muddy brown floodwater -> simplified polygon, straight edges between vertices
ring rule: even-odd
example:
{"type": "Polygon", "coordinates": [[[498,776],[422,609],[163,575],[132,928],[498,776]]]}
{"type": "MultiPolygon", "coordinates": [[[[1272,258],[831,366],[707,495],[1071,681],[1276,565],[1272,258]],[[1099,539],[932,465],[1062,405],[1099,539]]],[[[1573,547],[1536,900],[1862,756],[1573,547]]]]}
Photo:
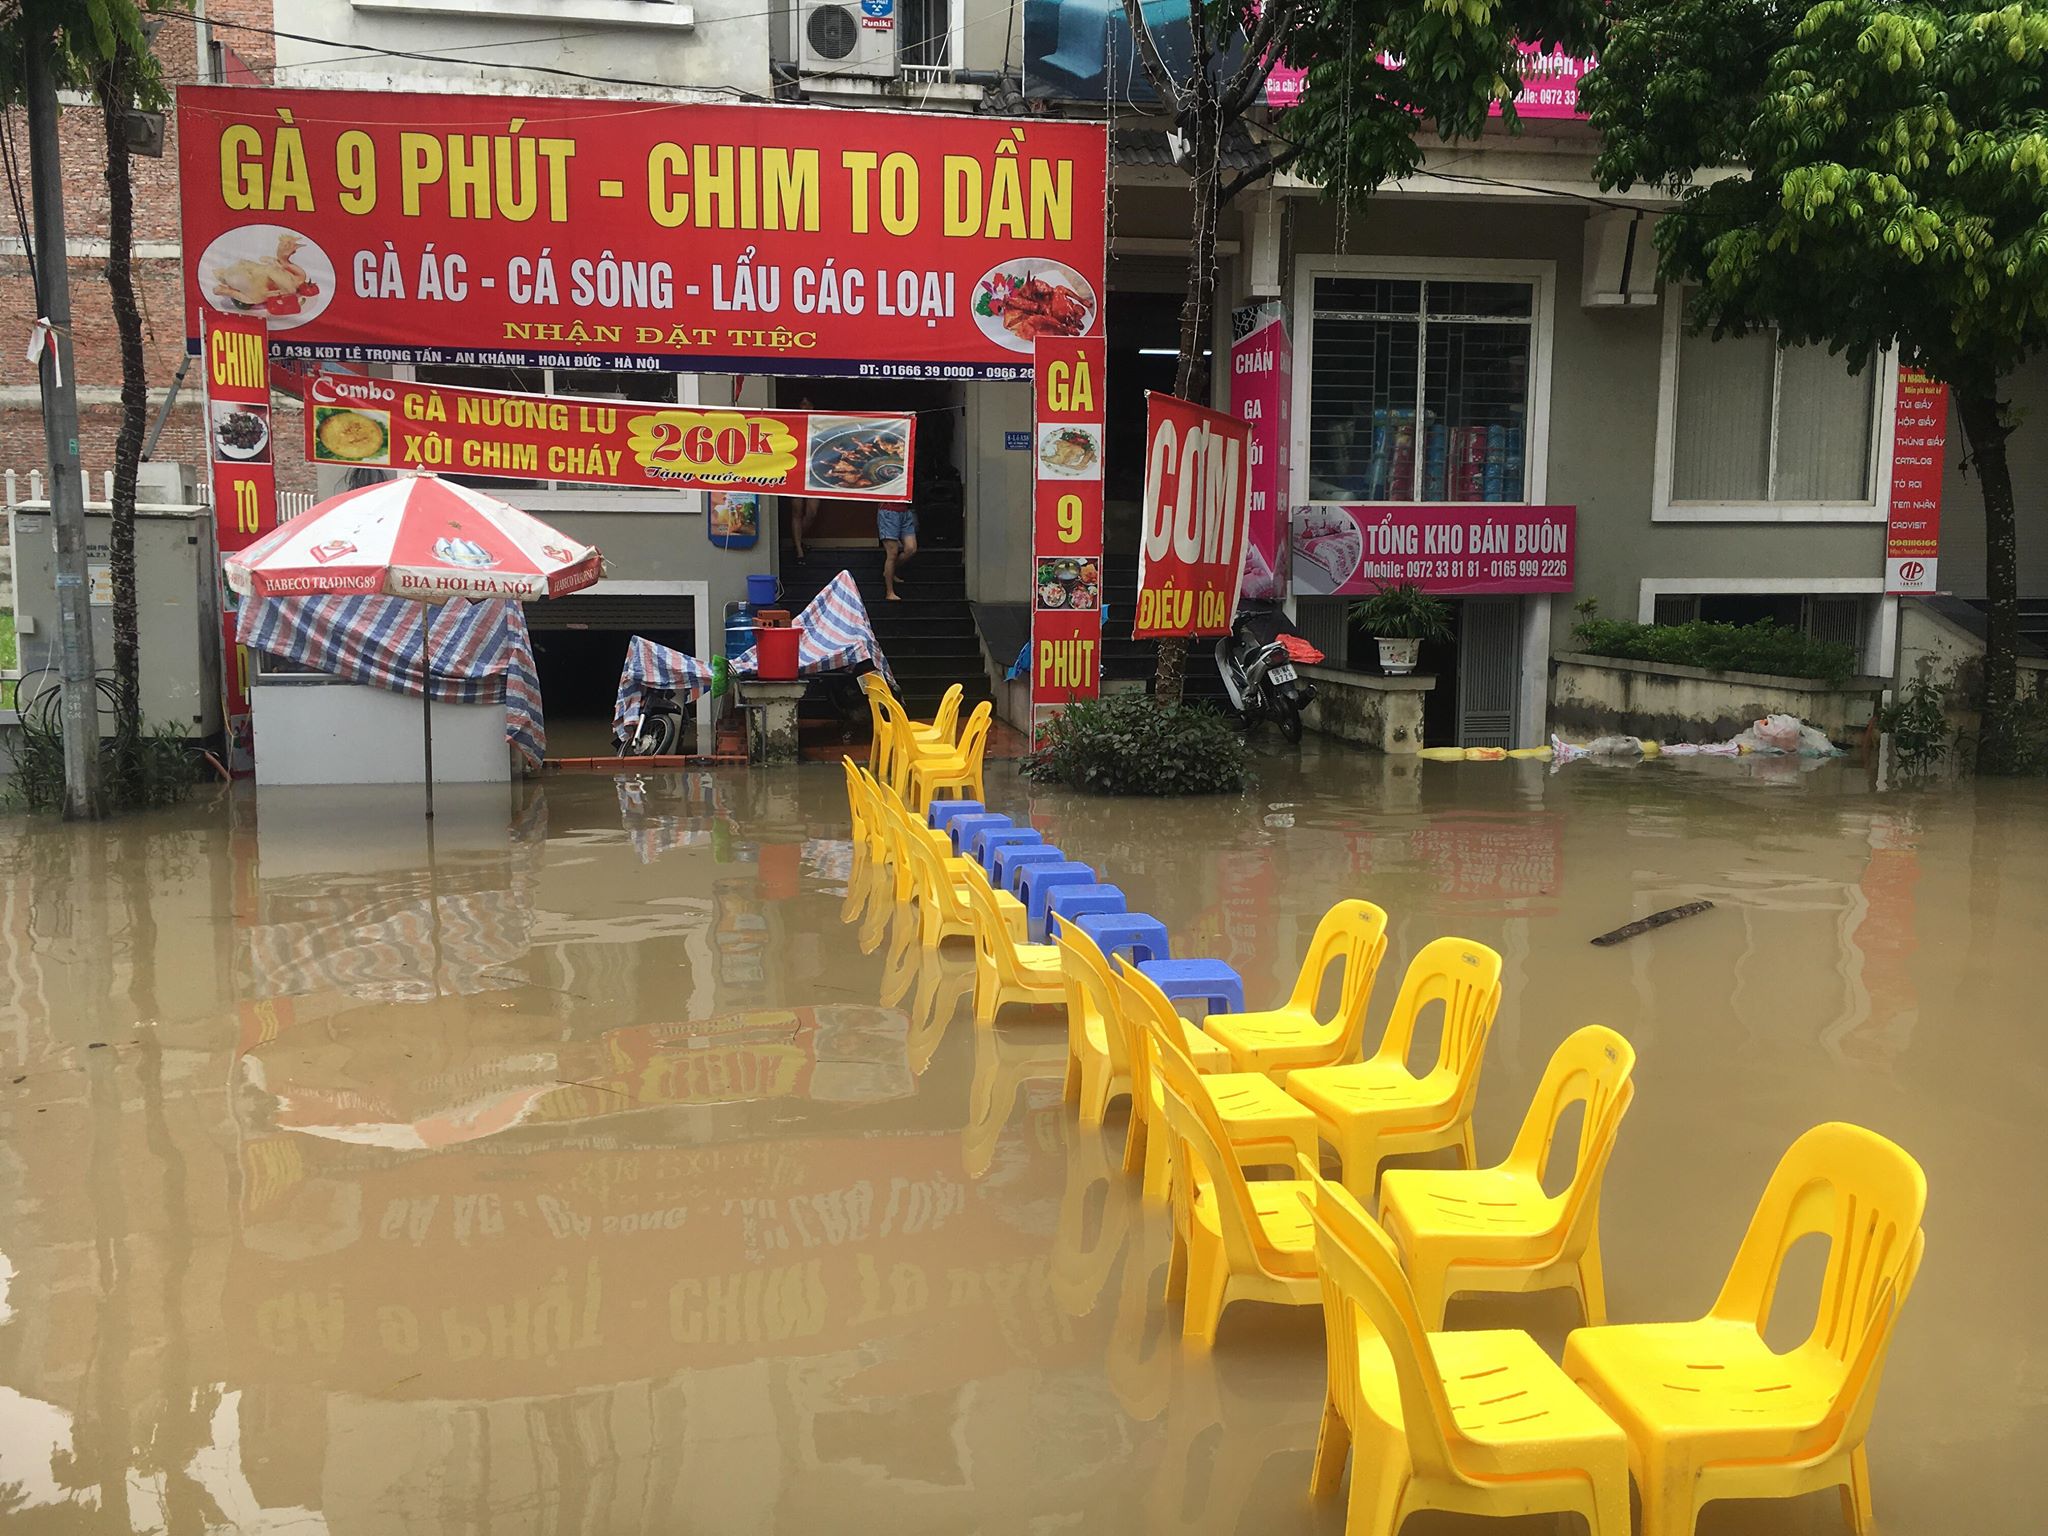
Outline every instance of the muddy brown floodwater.
{"type": "MultiPolygon", "coordinates": [[[[1317,1311],[1233,1305],[1211,1357],[1184,1355],[1161,1292],[1166,1232],[1115,1166],[1123,1114],[1084,1134],[1061,1103],[1062,1023],[1022,1009],[975,1029],[964,945],[930,958],[856,885],[838,769],[556,778],[510,795],[443,792],[431,856],[410,794],[298,793],[224,798],[91,831],[16,821],[0,825],[0,1513],[7,1532],[1338,1533],[1343,1506],[1305,1500],[1323,1371],[1317,1311]]],[[[1481,1157],[1501,1156],[1554,1043],[1583,1021],[1610,1023],[1638,1046],[1637,1090],[1602,1205],[1610,1308],[1616,1321],[1698,1316],[1711,1301],[1774,1160],[1809,1125],[1848,1118],[1902,1142],[1928,1172],[1927,1260],[1897,1333],[1869,1448],[1885,1533],[2038,1532],[2048,1431],[2048,1052],[2040,961],[2048,952],[2048,790],[2034,784],[1875,794],[1855,764],[1432,765],[1315,749],[1262,762],[1257,789],[1231,801],[1130,804],[1031,791],[1005,766],[990,791],[1168,922],[1181,952],[1228,958],[1257,998],[1281,994],[1318,915],[1339,897],[1367,895],[1394,915],[1373,1030],[1411,953],[1440,933],[1473,936],[1505,955],[1504,997],[1476,1113],[1481,1157]],[[1591,936],[1695,898],[1715,909],[1605,950],[1591,936]]],[[[1708,1508],[1702,1532],[1839,1532],[1833,1495],[1708,1508]]],[[[1555,1352],[1574,1319],[1567,1294],[1454,1303],[1450,1323],[1525,1326],[1555,1352]]],[[[1789,1277],[1772,1336],[1802,1336],[1819,1269],[1789,1277]]]]}

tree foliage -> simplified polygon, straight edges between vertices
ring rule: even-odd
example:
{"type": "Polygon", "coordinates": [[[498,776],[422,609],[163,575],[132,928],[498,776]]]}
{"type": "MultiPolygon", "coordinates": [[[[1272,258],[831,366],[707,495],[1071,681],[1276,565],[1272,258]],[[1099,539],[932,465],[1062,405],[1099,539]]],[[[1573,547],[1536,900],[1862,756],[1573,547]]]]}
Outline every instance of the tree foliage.
{"type": "Polygon", "coordinates": [[[2016,517],[2005,443],[2015,424],[2000,395],[2003,380],[2048,348],[2048,8],[2031,0],[2007,4],[1826,0],[1814,5],[1751,0],[1614,0],[1599,66],[1581,85],[1581,101],[1604,140],[1598,175],[1609,189],[1659,183],[1680,199],[1656,233],[1666,276],[1691,283],[1688,320],[1721,336],[1774,327],[1782,344],[1822,343],[1860,369],[1886,348],[1951,385],[1985,501],[1990,625],[1981,767],[1996,772],[2010,766],[2017,630],[2016,517]]]}
{"type": "Polygon", "coordinates": [[[20,106],[26,97],[28,48],[41,49],[59,86],[92,92],[96,74],[126,52],[141,62],[130,81],[135,93],[130,105],[156,109],[168,105],[169,91],[150,54],[144,22],[146,11],[160,7],[140,5],[136,0],[0,0],[0,106],[20,106]]]}

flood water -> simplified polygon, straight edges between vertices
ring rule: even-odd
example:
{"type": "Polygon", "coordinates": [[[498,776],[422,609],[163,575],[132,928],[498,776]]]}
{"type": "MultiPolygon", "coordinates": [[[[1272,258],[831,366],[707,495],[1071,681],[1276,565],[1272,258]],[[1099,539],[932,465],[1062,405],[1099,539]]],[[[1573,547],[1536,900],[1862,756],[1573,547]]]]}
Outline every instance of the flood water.
{"type": "MultiPolygon", "coordinates": [[[[243,793],[90,831],[11,821],[0,839],[0,1522],[7,1531],[1338,1533],[1343,1505],[1305,1499],[1323,1376],[1319,1312],[1234,1303],[1212,1356],[1184,1354],[1162,1291],[1167,1234],[1116,1168],[1123,1118],[1084,1134],[1061,1101],[1062,1022],[1017,1008],[976,1029],[966,945],[929,957],[856,885],[838,768],[554,779],[513,793],[444,794],[430,852],[413,793],[243,793]]],[[[1505,956],[1504,996],[1476,1111],[1481,1159],[1501,1157],[1554,1044],[1582,1022],[1610,1023],[1638,1047],[1637,1089],[1602,1202],[1609,1307],[1616,1322],[1704,1313],[1778,1154],[1813,1123],[1847,1118],[1900,1141],[1928,1172],[1927,1258],[1898,1330],[1869,1444],[1880,1528],[1888,1534],[2040,1530],[2048,1413],[2048,1044],[2039,974],[2048,946],[2048,791],[2037,783],[1876,794],[1854,763],[1419,764],[1315,748],[1266,761],[1243,799],[1132,804],[1030,790],[1004,765],[989,793],[1168,922],[1178,951],[1230,959],[1256,1000],[1282,996],[1318,916],[1335,899],[1366,895],[1393,914],[1370,1039],[1414,950],[1445,932],[1481,939],[1505,956]],[[1606,950],[1586,941],[1637,916],[1702,897],[1715,909],[1606,950]]],[[[1832,1493],[1780,1504],[1709,1506],[1701,1531],[1773,1535],[1844,1530],[1832,1493]]],[[[1525,1326],[1555,1352],[1575,1316],[1564,1292],[1453,1303],[1450,1325],[1525,1326]]],[[[1773,1336],[1803,1337],[1818,1267],[1788,1278],[1773,1336]]],[[[1409,1532],[1516,1528],[1416,1519],[1409,1532]]]]}

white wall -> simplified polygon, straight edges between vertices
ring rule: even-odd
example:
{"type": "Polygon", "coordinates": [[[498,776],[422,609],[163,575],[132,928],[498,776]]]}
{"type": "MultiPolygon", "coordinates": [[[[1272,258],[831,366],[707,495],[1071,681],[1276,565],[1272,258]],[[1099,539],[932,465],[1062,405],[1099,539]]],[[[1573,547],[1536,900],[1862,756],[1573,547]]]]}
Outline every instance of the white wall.
{"type": "Polygon", "coordinates": [[[1032,454],[1005,448],[1005,432],[1028,432],[1032,424],[1032,390],[1029,384],[984,382],[966,389],[965,432],[962,457],[969,530],[966,567],[968,597],[980,602],[1022,602],[1031,599],[1032,454]]]}
{"type": "MultiPolygon", "coordinates": [[[[364,685],[271,682],[252,689],[257,785],[423,784],[422,703],[417,698],[364,685]]],[[[512,750],[505,737],[505,705],[436,702],[433,709],[435,783],[488,783],[509,781],[512,750]]]]}

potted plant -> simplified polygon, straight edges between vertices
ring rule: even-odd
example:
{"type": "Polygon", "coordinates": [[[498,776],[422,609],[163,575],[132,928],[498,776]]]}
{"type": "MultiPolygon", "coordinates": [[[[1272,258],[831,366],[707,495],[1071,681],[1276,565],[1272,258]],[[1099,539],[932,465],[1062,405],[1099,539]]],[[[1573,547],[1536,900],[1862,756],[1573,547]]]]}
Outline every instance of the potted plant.
{"type": "Polygon", "coordinates": [[[1381,585],[1375,593],[1353,605],[1348,614],[1375,638],[1382,671],[1390,675],[1405,675],[1414,672],[1422,640],[1442,640],[1450,638],[1450,605],[1409,582],[1381,585]]]}

